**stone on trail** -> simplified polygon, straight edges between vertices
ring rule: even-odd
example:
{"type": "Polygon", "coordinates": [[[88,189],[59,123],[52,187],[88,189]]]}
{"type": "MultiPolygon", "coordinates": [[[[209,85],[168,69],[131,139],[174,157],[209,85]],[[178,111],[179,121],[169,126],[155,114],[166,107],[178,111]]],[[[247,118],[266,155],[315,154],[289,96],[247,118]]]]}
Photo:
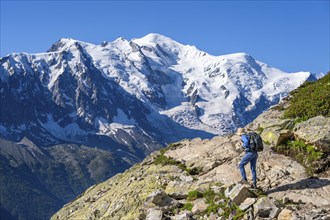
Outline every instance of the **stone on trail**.
{"type": "Polygon", "coordinates": [[[267,218],[265,217],[275,218],[278,216],[280,209],[267,197],[261,197],[263,198],[259,198],[257,202],[255,203],[253,207],[254,209],[254,216],[258,216],[260,217],[267,218]]]}
{"type": "Polygon", "coordinates": [[[229,192],[228,191],[226,196],[232,200],[236,205],[239,205],[244,202],[247,198],[251,198],[255,197],[255,195],[243,185],[239,184],[236,184],[229,192]]]}

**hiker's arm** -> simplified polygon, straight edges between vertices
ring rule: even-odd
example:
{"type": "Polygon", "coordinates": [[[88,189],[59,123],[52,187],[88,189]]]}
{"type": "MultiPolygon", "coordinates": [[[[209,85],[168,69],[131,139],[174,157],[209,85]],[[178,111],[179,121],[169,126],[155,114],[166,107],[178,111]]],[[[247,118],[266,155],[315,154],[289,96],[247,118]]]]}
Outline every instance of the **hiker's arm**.
{"type": "Polygon", "coordinates": [[[243,146],[241,146],[245,149],[248,148],[249,144],[249,141],[246,135],[242,135],[241,140],[242,138],[243,146]]]}

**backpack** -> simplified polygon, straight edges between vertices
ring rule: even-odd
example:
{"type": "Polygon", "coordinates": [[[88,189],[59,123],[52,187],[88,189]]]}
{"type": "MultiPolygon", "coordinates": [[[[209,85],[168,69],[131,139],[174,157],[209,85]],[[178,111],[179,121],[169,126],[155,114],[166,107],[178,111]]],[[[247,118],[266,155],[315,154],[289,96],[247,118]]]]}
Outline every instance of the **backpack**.
{"type": "Polygon", "coordinates": [[[258,134],[254,132],[250,132],[249,134],[248,132],[249,141],[249,145],[252,152],[258,152],[263,151],[264,147],[263,148],[263,143],[262,139],[259,134],[258,134]]]}

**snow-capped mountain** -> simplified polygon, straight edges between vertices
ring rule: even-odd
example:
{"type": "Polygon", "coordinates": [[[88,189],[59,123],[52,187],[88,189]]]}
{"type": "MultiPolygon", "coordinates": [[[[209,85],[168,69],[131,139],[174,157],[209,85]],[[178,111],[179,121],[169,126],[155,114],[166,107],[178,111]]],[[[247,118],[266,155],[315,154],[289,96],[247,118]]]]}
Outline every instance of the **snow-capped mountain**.
{"type": "Polygon", "coordinates": [[[89,186],[124,170],[144,158],[148,154],[168,143],[195,137],[207,138],[232,132],[238,127],[249,123],[262,112],[307,80],[315,78],[310,72],[286,73],[265,64],[244,53],[213,56],[199,50],[194,46],[184,45],[159,34],[150,34],[142,38],[129,40],[120,38],[112,42],[103,42],[99,46],[71,39],[62,39],[52,45],[48,52],[36,54],[16,53],[0,58],[0,161],[2,169],[1,182],[0,212],[9,214],[9,219],[46,219],[59,207],[78,195],[89,186]],[[17,191],[17,183],[21,191],[17,191]],[[13,198],[14,193],[19,199],[13,198]],[[68,196],[62,198],[62,193],[68,196]]]}
{"type": "Polygon", "coordinates": [[[156,34],[150,34],[142,38],[129,40],[120,38],[112,42],[103,42],[100,46],[71,39],[62,39],[54,44],[47,53],[35,54],[10,54],[0,60],[1,94],[1,118],[0,131],[2,137],[18,140],[27,135],[45,145],[60,141],[83,142],[90,141],[91,136],[103,136],[108,137],[121,146],[137,147],[148,153],[159,147],[152,147],[158,143],[172,142],[182,138],[199,136],[206,137],[231,132],[239,126],[245,125],[270,106],[276,103],[284,96],[312,76],[309,72],[286,73],[265,64],[244,53],[240,53],[220,56],[212,56],[199,50],[195,46],[184,45],[164,36],[156,34]],[[143,139],[143,144],[136,139],[143,139]]]}

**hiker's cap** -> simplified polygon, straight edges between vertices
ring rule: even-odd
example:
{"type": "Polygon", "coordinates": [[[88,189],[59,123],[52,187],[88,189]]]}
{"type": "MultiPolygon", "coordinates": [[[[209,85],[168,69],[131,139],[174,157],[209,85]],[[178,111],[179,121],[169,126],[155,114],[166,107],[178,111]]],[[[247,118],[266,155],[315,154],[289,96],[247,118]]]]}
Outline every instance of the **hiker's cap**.
{"type": "Polygon", "coordinates": [[[243,128],[238,128],[237,131],[236,135],[237,133],[237,135],[241,135],[245,134],[245,129],[243,128]]]}

